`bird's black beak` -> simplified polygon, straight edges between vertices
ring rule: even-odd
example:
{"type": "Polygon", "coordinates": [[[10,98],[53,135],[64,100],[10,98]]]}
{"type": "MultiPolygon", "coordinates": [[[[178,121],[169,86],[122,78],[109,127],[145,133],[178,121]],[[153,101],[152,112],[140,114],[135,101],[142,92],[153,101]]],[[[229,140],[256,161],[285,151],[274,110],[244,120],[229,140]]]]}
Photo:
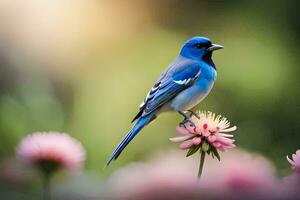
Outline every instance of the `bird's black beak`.
{"type": "Polygon", "coordinates": [[[223,49],[224,47],[221,45],[216,44],[212,44],[209,48],[206,49],[209,51],[214,51],[219,49],[223,49]]]}

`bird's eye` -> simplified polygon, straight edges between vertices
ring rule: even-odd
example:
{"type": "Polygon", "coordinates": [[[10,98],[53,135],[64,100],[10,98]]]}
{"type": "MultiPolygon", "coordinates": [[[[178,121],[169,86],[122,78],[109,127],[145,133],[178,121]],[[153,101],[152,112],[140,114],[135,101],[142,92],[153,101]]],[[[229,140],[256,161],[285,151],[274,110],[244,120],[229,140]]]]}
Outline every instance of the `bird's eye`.
{"type": "Polygon", "coordinates": [[[201,49],[202,47],[202,45],[200,44],[196,44],[196,48],[201,49]]]}

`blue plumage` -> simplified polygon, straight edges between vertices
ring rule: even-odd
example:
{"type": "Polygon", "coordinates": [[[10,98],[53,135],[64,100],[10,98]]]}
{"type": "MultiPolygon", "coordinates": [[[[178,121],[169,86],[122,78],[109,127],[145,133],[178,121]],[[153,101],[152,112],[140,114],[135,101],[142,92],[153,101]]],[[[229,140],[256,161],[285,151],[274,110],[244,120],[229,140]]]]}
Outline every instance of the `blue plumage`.
{"type": "Polygon", "coordinates": [[[114,151],[107,162],[107,166],[109,165],[111,161],[117,159],[120,154],[123,150],[136,135],[151,119],[153,115],[153,114],[151,115],[147,115],[146,117],[142,117],[138,119],[138,120],[131,130],[127,134],[123,139],[121,142],[114,151]]]}
{"type": "Polygon", "coordinates": [[[129,143],[137,134],[145,126],[157,117],[161,112],[170,111],[175,111],[184,116],[185,120],[191,122],[189,117],[184,113],[194,107],[206,97],[210,91],[217,76],[216,68],[211,58],[214,50],[224,48],[220,45],[212,44],[208,38],[202,37],[194,37],[187,41],[182,48],[180,54],[168,67],[162,74],[148,93],[142,104],[140,106],[140,110],[133,120],[133,121],[138,120],[137,121],[129,132],[117,147],[111,155],[107,163],[108,166],[111,161],[117,159],[120,154],[129,143]]]}

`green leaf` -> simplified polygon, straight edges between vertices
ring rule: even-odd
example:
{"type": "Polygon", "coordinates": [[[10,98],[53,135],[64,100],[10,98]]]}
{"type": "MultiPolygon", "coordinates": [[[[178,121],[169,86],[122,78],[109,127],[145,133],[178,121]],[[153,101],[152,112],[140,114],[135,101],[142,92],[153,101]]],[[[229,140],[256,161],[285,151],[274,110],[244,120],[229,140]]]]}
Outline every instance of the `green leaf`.
{"type": "MultiPolygon", "coordinates": [[[[207,152],[207,153],[209,156],[211,152],[211,148],[209,148],[207,152]]],[[[213,154],[212,153],[212,155],[213,155],[213,154]]]]}
{"type": "Polygon", "coordinates": [[[202,144],[202,151],[207,152],[210,148],[210,146],[205,140],[202,144]]]}
{"type": "Polygon", "coordinates": [[[215,147],[211,147],[212,152],[213,154],[211,155],[214,155],[220,162],[220,156],[216,148],[215,147]]]}
{"type": "Polygon", "coordinates": [[[193,145],[189,150],[187,153],[186,157],[188,157],[192,155],[198,151],[200,147],[200,145],[195,146],[197,145],[193,145]]]}

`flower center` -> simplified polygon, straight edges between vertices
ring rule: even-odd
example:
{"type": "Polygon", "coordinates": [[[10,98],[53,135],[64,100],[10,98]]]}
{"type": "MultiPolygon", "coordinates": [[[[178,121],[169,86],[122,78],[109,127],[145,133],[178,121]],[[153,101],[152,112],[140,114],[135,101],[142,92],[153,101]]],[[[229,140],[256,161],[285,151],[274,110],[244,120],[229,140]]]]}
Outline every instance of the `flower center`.
{"type": "Polygon", "coordinates": [[[53,172],[58,170],[61,166],[61,164],[59,162],[52,159],[40,159],[36,161],[37,165],[41,171],[45,172],[45,173],[49,174],[53,172]]]}

